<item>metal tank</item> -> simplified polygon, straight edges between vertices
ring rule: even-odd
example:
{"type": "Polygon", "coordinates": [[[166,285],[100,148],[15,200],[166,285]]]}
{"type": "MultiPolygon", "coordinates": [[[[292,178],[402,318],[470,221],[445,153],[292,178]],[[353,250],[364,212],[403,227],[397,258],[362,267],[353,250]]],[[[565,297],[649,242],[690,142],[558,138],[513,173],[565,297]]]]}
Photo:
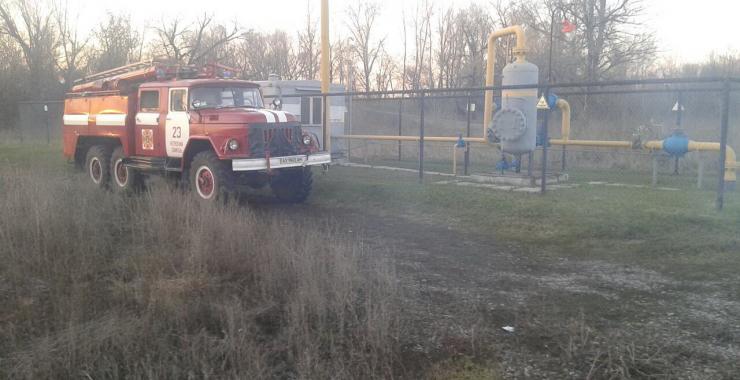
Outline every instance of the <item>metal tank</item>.
{"type": "MultiPolygon", "coordinates": [[[[537,87],[529,89],[510,89],[502,91],[501,109],[495,114],[489,127],[493,135],[500,141],[502,149],[505,153],[518,154],[532,152],[536,148],[537,114],[537,105],[538,101],[537,87]]],[[[537,86],[539,81],[538,67],[532,63],[522,60],[507,65],[503,70],[502,86],[528,85],[537,86]]]]}

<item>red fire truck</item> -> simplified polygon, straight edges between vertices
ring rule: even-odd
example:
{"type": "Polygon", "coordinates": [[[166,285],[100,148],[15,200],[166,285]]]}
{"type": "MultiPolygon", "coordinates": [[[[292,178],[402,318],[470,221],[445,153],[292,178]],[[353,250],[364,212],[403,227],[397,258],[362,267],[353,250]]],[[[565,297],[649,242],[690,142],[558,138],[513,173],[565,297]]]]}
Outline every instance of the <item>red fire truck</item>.
{"type": "Polygon", "coordinates": [[[200,199],[212,201],[225,198],[245,187],[260,188],[268,185],[279,199],[291,202],[302,202],[308,197],[312,186],[312,166],[328,165],[331,160],[330,154],[320,150],[318,137],[304,132],[294,115],[278,110],[265,108],[258,84],[231,78],[233,70],[214,64],[198,67],[156,62],[144,62],[130,65],[89,76],[79,81],[66,98],[63,120],[64,155],[87,173],[95,186],[129,193],[143,187],[143,177],[156,173],[180,178],[200,199]]]}

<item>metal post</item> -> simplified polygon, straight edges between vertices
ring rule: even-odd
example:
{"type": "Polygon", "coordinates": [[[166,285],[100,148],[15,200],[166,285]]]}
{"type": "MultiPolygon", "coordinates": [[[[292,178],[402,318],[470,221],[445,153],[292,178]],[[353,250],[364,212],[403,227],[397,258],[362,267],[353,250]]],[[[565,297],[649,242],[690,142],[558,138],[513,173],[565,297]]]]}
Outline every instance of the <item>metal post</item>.
{"type": "MultiPolygon", "coordinates": [[[[677,95],[676,110],[676,128],[681,130],[682,122],[682,115],[683,111],[682,98],[682,92],[679,91],[677,95]]],[[[674,163],[674,175],[679,175],[679,156],[676,156],[674,163]]]]}
{"type": "MultiPolygon", "coordinates": [[[[402,96],[399,100],[399,104],[398,125],[398,135],[402,137],[402,125],[403,103],[403,98],[402,96]]],[[[402,141],[398,140],[398,161],[402,161],[402,141]]]]}
{"type": "Polygon", "coordinates": [[[697,188],[702,190],[703,186],[703,185],[704,163],[700,158],[698,165],[697,187],[697,188]]]}
{"type": "MultiPolygon", "coordinates": [[[[547,148],[549,137],[548,137],[549,111],[548,109],[544,114],[543,125],[542,143],[543,149],[541,183],[541,194],[546,194],[547,170],[547,148]]],[[[548,68],[547,81],[548,85],[552,83],[552,62],[553,52],[554,30],[555,19],[556,17],[554,8],[551,11],[551,20],[549,42],[549,49],[548,68]]],[[[548,101],[550,88],[547,85],[544,92],[544,98],[548,101]]]]}
{"type": "Polygon", "coordinates": [[[726,167],[725,163],[727,150],[728,128],[729,124],[730,91],[730,84],[729,80],[725,80],[722,95],[721,124],[720,155],[719,159],[720,161],[720,167],[716,205],[718,211],[722,210],[724,206],[725,181],[724,176],[726,167]]]}
{"type": "Polygon", "coordinates": [[[561,171],[563,171],[563,173],[566,169],[566,147],[564,144],[562,147],[561,166],[561,171]]]}
{"type": "MultiPolygon", "coordinates": [[[[544,114],[543,120],[542,141],[542,155],[541,188],[541,194],[546,194],[547,172],[547,158],[548,152],[547,148],[549,138],[548,136],[549,110],[546,110],[544,114]]],[[[549,95],[549,86],[545,87],[544,96],[546,100],[549,95]]]]}
{"type": "Polygon", "coordinates": [[[676,122],[676,127],[680,129],[682,125],[682,115],[683,111],[682,98],[682,93],[683,92],[679,91],[677,97],[677,104],[676,115],[677,113],[676,122]]]}
{"type": "Polygon", "coordinates": [[[49,113],[49,109],[47,104],[44,104],[43,108],[45,113],[46,134],[47,144],[48,146],[50,143],[50,130],[49,113]]]}
{"type": "Polygon", "coordinates": [[[674,163],[674,171],[673,175],[679,175],[679,156],[675,156],[674,163]]]}
{"type": "Polygon", "coordinates": [[[328,98],[325,92],[322,95],[322,109],[323,115],[322,119],[324,139],[324,148],[331,156],[331,123],[329,119],[329,107],[327,103],[328,98]]]}
{"type": "MultiPolygon", "coordinates": [[[[352,111],[353,99],[351,95],[347,99],[347,119],[345,123],[347,127],[349,135],[352,135],[352,111]]],[[[346,139],[347,147],[347,161],[351,162],[351,145],[352,139],[346,139]]]]}
{"type": "Polygon", "coordinates": [[[653,154],[652,157],[652,185],[653,187],[657,186],[658,178],[658,158],[657,154],[653,154]]]}
{"type": "Polygon", "coordinates": [[[420,118],[419,141],[419,182],[423,184],[424,168],[424,131],[425,121],[424,117],[425,101],[425,93],[422,91],[419,98],[420,104],[420,118]]]}
{"type": "MultiPolygon", "coordinates": [[[[467,115],[466,128],[466,136],[471,138],[471,94],[469,91],[467,94],[466,117],[467,115]]],[[[465,145],[464,160],[464,174],[465,176],[469,175],[470,148],[470,143],[466,141],[465,145]]]]}
{"type": "MultiPolygon", "coordinates": [[[[330,93],[330,71],[331,67],[330,54],[330,44],[329,40],[330,36],[329,27],[329,0],[321,0],[321,58],[320,62],[321,90],[322,94],[330,93]]],[[[323,125],[324,149],[331,154],[331,139],[330,116],[330,109],[326,103],[326,96],[324,95],[324,104],[323,125]]]]}

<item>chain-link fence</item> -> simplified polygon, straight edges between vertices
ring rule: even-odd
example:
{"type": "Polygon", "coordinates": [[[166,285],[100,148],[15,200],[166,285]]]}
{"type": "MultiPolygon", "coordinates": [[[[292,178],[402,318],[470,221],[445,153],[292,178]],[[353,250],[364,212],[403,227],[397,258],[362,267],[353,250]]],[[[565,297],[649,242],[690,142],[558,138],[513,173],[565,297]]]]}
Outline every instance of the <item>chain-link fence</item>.
{"type": "Polygon", "coordinates": [[[21,141],[30,141],[52,143],[61,139],[61,131],[63,120],[64,105],[63,101],[32,101],[18,103],[18,118],[14,130],[14,135],[21,141]]]}
{"type": "Polygon", "coordinates": [[[494,91],[497,104],[502,90],[532,88],[536,86],[517,86],[461,89],[436,89],[340,94],[346,98],[348,118],[343,138],[345,155],[351,162],[416,169],[422,178],[425,171],[452,173],[456,164],[460,173],[490,174],[508,169],[531,173],[535,176],[575,170],[609,173],[612,177],[622,175],[627,179],[636,172],[704,177],[705,188],[714,188],[728,161],[721,158],[724,148],[722,130],[726,131],[726,147],[740,147],[739,108],[736,93],[738,79],[713,78],[701,79],[692,78],[558,84],[536,87],[539,94],[549,91],[568,101],[572,109],[569,143],[562,144],[560,111],[554,109],[549,113],[548,136],[544,135],[544,112],[540,112],[538,124],[538,147],[532,154],[520,157],[504,154],[497,148],[481,140],[486,137],[487,128],[483,126],[483,93],[488,90],[494,91]],[[679,130],[686,134],[686,141],[712,143],[711,147],[685,154],[671,155],[664,149],[647,149],[647,141],[661,143],[679,130]],[[466,145],[464,156],[458,148],[458,136],[472,137],[474,141],[466,145]],[[606,146],[611,142],[619,143],[614,146],[606,146]],[[547,160],[542,160],[546,150],[547,160]]]}

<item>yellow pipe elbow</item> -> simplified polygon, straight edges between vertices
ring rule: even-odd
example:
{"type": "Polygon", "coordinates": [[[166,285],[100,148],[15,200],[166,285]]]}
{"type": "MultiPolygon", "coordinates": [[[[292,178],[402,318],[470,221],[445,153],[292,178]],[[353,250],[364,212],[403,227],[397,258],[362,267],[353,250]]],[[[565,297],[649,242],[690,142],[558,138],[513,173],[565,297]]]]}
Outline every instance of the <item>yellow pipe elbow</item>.
{"type": "MultiPolygon", "coordinates": [[[[736,170],[738,166],[736,154],[733,148],[729,146],[726,146],[725,167],[724,177],[726,182],[736,182],[736,170]]],[[[703,142],[689,141],[688,151],[714,151],[718,152],[722,149],[720,143],[708,142],[703,142]]]]}
{"type": "Polygon", "coordinates": [[[556,103],[556,105],[561,112],[562,117],[561,126],[561,139],[565,141],[569,140],[570,131],[571,123],[571,109],[569,103],[565,99],[559,98],[556,103]]]}
{"type": "MultiPolygon", "coordinates": [[[[516,45],[514,52],[518,61],[524,59],[526,52],[526,39],[523,27],[520,25],[515,25],[506,28],[494,31],[489,35],[488,40],[486,71],[486,86],[489,87],[495,84],[494,76],[496,57],[496,50],[495,43],[498,38],[509,35],[516,35],[516,45]]],[[[494,110],[493,95],[493,91],[486,91],[485,95],[483,133],[483,138],[486,138],[486,130],[492,118],[494,110]]]]}

